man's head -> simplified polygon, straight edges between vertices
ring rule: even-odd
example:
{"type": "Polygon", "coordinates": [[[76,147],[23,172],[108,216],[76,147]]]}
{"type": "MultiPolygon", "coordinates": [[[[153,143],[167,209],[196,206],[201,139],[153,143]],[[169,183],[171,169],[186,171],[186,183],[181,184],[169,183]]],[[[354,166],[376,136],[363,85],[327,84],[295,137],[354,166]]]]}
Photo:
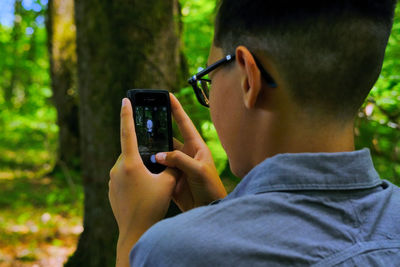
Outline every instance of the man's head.
{"type": "MultiPolygon", "coordinates": [[[[254,101],[258,103],[263,96],[264,102],[270,104],[269,108],[282,111],[282,107],[272,107],[268,97],[275,97],[284,104],[288,102],[288,112],[300,112],[313,121],[327,121],[338,124],[344,124],[352,122],[358,110],[379,76],[381,70],[385,49],[391,29],[395,4],[395,0],[298,1],[290,0],[272,1],[258,0],[222,0],[216,19],[214,42],[209,61],[219,59],[215,57],[236,52],[236,67],[243,70],[251,70],[253,64],[245,64],[246,50],[253,56],[257,57],[279,85],[276,91],[264,84],[260,85],[261,90],[254,101]],[[237,49],[238,46],[243,46],[244,50],[237,49]]],[[[224,116],[212,111],[218,105],[226,106],[228,102],[221,103],[221,99],[212,99],[212,94],[217,95],[216,80],[213,84],[210,100],[211,113],[217,129],[224,145],[223,135],[230,131],[229,137],[234,142],[233,130],[240,130],[231,126],[225,127],[221,121],[224,116]]],[[[233,88],[235,75],[222,82],[233,88]]],[[[234,64],[225,67],[218,76],[227,75],[234,64]]],[[[232,111],[231,116],[243,116],[232,111]]],[[[229,147],[224,146],[229,156],[229,147]]],[[[243,86],[246,82],[237,80],[243,86]]],[[[253,78],[247,77],[247,82],[253,78]]],[[[246,87],[252,86],[248,82],[246,87]]]]}
{"type": "Polygon", "coordinates": [[[227,53],[232,53],[238,45],[244,45],[252,52],[260,56],[267,55],[276,65],[280,73],[288,83],[290,91],[297,102],[311,112],[326,115],[331,115],[340,119],[348,119],[353,117],[377,79],[381,69],[386,45],[391,29],[395,0],[387,0],[295,1],[287,0],[280,1],[250,0],[222,0],[216,20],[214,44],[223,49],[227,53]]]}

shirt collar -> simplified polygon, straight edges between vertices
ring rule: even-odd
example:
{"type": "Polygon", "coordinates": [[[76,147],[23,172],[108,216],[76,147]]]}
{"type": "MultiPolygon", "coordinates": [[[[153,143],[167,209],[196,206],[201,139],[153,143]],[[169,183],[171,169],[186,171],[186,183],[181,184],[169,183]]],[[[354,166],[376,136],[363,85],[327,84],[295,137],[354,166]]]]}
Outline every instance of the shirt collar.
{"type": "Polygon", "coordinates": [[[366,148],[361,150],[349,152],[327,153],[315,153],[279,154],[265,160],[259,164],[249,172],[229,195],[224,199],[231,199],[245,195],[279,191],[314,190],[347,190],[372,188],[382,183],[373,165],[369,149],[366,148]]]}

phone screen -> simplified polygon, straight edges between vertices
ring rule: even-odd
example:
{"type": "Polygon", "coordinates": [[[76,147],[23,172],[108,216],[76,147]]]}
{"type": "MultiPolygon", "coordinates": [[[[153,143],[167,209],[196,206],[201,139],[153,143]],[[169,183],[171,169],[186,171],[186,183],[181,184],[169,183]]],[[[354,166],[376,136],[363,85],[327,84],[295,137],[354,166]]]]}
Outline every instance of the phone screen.
{"type": "Polygon", "coordinates": [[[143,161],[150,171],[157,173],[165,169],[165,167],[156,163],[155,154],[161,152],[170,151],[170,139],[169,135],[170,131],[169,127],[170,119],[168,115],[169,109],[167,104],[167,100],[163,100],[163,96],[159,94],[154,96],[137,94],[135,97],[136,99],[136,104],[134,105],[135,127],[138,143],[139,151],[143,161]],[[154,101],[149,101],[154,98],[154,101]]]}

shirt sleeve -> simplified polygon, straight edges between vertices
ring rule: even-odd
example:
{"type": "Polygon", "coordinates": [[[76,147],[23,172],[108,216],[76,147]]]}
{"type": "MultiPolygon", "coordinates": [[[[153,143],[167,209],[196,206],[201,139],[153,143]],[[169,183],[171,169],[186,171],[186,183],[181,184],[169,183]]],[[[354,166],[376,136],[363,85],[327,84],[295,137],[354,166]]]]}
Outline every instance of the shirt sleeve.
{"type": "Polygon", "coordinates": [[[129,256],[130,266],[132,267],[151,266],[155,266],[154,264],[160,259],[159,254],[163,251],[157,251],[160,253],[154,253],[153,249],[154,250],[157,246],[163,239],[165,233],[159,225],[160,224],[156,224],[147,231],[142,236],[132,249],[129,256]]]}

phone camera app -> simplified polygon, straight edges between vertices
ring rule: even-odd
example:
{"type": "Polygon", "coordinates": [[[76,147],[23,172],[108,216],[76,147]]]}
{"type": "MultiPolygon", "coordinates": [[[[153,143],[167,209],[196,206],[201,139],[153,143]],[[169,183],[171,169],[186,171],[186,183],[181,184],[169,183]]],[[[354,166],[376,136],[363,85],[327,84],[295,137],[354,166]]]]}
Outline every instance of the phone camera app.
{"type": "Polygon", "coordinates": [[[135,118],[136,132],[138,140],[139,147],[139,151],[146,166],[157,164],[155,157],[155,153],[167,151],[169,150],[168,133],[168,124],[167,109],[166,107],[148,106],[135,106],[135,118]]]}

